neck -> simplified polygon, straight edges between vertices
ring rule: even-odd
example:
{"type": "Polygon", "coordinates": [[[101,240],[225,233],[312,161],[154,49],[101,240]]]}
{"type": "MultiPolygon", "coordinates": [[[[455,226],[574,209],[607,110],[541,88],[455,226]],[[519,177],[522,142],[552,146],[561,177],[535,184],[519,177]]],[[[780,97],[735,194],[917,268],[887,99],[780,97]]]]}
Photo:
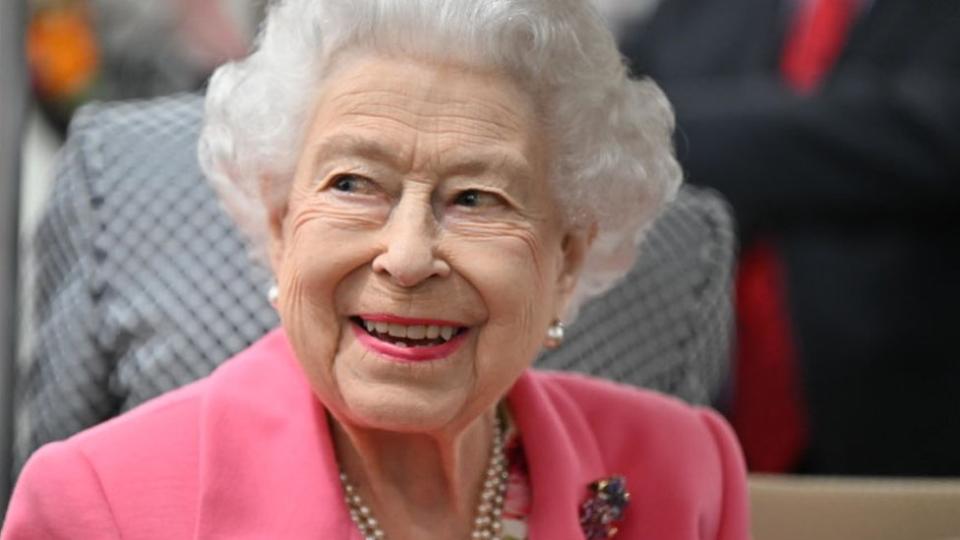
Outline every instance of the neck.
{"type": "Polygon", "coordinates": [[[483,476],[489,462],[496,409],[492,409],[455,433],[401,433],[359,428],[345,422],[333,421],[331,425],[339,463],[390,539],[417,538],[467,538],[471,530],[482,486],[483,476]]]}

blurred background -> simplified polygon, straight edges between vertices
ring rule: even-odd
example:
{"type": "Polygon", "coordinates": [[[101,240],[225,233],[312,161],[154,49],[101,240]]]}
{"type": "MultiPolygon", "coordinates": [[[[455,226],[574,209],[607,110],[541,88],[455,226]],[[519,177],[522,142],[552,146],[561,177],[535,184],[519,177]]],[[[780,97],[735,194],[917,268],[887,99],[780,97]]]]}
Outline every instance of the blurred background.
{"type": "MultiPolygon", "coordinates": [[[[936,521],[938,509],[960,504],[960,357],[954,340],[960,321],[960,3],[945,0],[595,0],[616,36],[635,76],[652,76],[665,90],[678,112],[677,151],[690,182],[716,190],[728,199],[738,226],[741,251],[734,291],[738,323],[725,392],[713,403],[734,423],[754,478],[759,538],[790,538],[788,513],[802,506],[830,516],[843,501],[861,509],[840,521],[882,524],[887,519],[936,521]]],[[[0,509],[4,508],[14,474],[12,413],[18,376],[27,370],[35,290],[32,280],[43,257],[26,256],[44,249],[32,243],[54,183],[55,166],[71,117],[84,103],[147,98],[201,90],[215,66],[244,54],[252,43],[267,0],[2,0],[0,15],[0,509]]],[[[921,538],[903,530],[882,538],[921,538]]]]}
{"type": "Polygon", "coordinates": [[[18,358],[24,361],[24,351],[33,318],[31,295],[31,256],[33,235],[53,185],[58,152],[64,142],[71,116],[85,103],[143,98],[200,90],[215,66],[246,53],[264,11],[265,0],[4,0],[0,6],[0,210],[0,398],[0,509],[5,508],[13,476],[12,465],[13,428],[11,411],[14,401],[18,358]]]}
{"type": "Polygon", "coordinates": [[[266,0],[24,0],[25,54],[29,83],[30,110],[27,118],[24,167],[25,226],[33,223],[44,198],[44,190],[51,180],[51,158],[64,138],[69,120],[78,107],[90,101],[128,100],[199,90],[213,69],[224,61],[241,56],[246,52],[263,12],[266,0]]]}

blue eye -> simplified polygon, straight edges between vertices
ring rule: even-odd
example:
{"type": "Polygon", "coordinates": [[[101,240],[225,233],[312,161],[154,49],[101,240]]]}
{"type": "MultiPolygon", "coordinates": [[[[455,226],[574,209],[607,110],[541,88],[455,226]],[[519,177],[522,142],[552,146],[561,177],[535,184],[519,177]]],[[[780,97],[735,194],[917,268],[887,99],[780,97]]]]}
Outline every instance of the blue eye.
{"type": "Polygon", "coordinates": [[[343,175],[336,179],[333,185],[333,189],[343,192],[357,192],[363,179],[362,179],[354,175],[343,175]]]}
{"type": "Polygon", "coordinates": [[[497,194],[475,189],[467,189],[457,194],[453,202],[456,205],[471,208],[488,207],[501,205],[503,200],[497,194]]]}
{"type": "Polygon", "coordinates": [[[342,174],[336,176],[329,185],[332,190],[343,193],[362,195],[374,195],[380,192],[380,188],[376,182],[366,177],[354,174],[342,174]]]}
{"type": "Polygon", "coordinates": [[[481,193],[476,190],[467,190],[458,194],[454,202],[457,205],[469,207],[476,207],[480,205],[481,193]]]}

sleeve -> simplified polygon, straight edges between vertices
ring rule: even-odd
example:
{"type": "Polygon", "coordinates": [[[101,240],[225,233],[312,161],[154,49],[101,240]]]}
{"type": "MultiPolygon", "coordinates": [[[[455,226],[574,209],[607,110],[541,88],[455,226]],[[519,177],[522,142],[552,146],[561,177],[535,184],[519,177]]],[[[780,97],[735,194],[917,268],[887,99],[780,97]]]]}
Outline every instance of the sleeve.
{"type": "MultiPolygon", "coordinates": [[[[801,97],[782,83],[775,67],[775,44],[769,48],[771,66],[751,72],[734,61],[741,57],[718,44],[725,56],[704,55],[667,42],[680,29],[711,29],[696,8],[709,2],[671,1],[654,27],[636,30],[637,37],[624,45],[638,73],[654,75],[674,105],[677,117],[676,144],[689,181],[714,188],[731,200],[742,230],[784,230],[798,224],[927,220],[960,212],[960,48],[960,6],[954,2],[904,3],[876,1],[877,18],[864,24],[873,32],[869,48],[851,52],[817,93],[801,97]],[[717,59],[716,65],[678,66],[687,57],[717,59]],[[666,47],[672,54],[658,53],[666,47]],[[733,58],[728,65],[719,60],[733,58]]],[[[740,18],[726,22],[733,30],[741,29],[740,18]]]]}
{"type": "Polygon", "coordinates": [[[88,107],[80,111],[74,121],[69,139],[58,157],[57,177],[45,212],[29,242],[29,258],[34,274],[27,315],[31,321],[25,356],[17,376],[15,469],[19,469],[33,451],[45,443],[65,438],[114,414],[118,405],[108,388],[114,368],[113,358],[97,340],[104,324],[98,303],[104,289],[98,271],[98,254],[95,243],[99,228],[96,212],[97,199],[91,187],[92,180],[100,174],[99,143],[96,133],[96,110],[88,107]]]}
{"type": "Polygon", "coordinates": [[[759,77],[734,81],[673,81],[663,85],[676,108],[678,123],[678,152],[691,182],[715,188],[728,197],[745,229],[777,229],[804,220],[834,221],[856,216],[879,220],[909,218],[960,210],[960,110],[960,69],[957,74],[909,73],[883,80],[875,74],[844,72],[820,93],[810,97],[797,96],[773,79],[759,77]],[[702,94],[709,88],[710,100],[702,94]]]}
{"type": "Polygon", "coordinates": [[[25,466],[14,490],[3,527],[0,531],[0,540],[70,540],[80,538],[87,540],[118,540],[120,535],[100,481],[92,467],[85,457],[68,443],[56,443],[46,446],[35,453],[25,466]]]}
{"type": "Polygon", "coordinates": [[[749,496],[745,461],[736,438],[730,426],[716,413],[707,409],[700,409],[701,417],[711,434],[716,445],[722,470],[722,497],[716,537],[717,540],[745,540],[750,538],[749,496]]]}

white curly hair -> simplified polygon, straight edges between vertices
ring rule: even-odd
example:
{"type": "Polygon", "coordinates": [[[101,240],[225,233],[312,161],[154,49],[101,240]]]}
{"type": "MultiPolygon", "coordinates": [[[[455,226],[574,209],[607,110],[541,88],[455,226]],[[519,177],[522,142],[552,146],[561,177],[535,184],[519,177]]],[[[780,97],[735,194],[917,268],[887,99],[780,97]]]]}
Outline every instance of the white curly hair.
{"type": "Polygon", "coordinates": [[[549,141],[552,159],[549,181],[569,226],[597,227],[597,233],[567,310],[568,319],[585,300],[608,289],[631,268],[644,233],[663,205],[674,196],[683,177],[672,148],[673,114],[667,99],[653,82],[632,80],[610,32],[590,0],[280,0],[271,4],[254,52],[245,59],[218,68],[208,87],[204,125],[199,146],[200,164],[240,228],[247,234],[257,255],[265,257],[269,209],[284,204],[318,91],[340,53],[357,51],[456,62],[505,70],[536,98],[549,141]]]}

